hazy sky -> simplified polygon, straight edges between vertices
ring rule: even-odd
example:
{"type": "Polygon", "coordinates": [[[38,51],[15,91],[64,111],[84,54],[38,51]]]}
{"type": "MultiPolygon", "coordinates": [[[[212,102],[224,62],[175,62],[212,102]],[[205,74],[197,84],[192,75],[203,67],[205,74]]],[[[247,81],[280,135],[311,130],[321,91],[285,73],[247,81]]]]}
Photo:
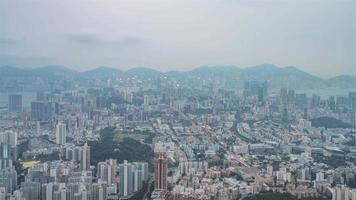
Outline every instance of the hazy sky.
{"type": "Polygon", "coordinates": [[[235,65],[241,67],[270,63],[280,66],[292,65],[311,73],[326,77],[342,74],[356,74],[356,0],[139,0],[0,0],[0,65],[30,66],[57,65],[64,65],[80,70],[90,69],[99,66],[109,66],[125,69],[138,66],[150,67],[164,71],[173,70],[188,70],[201,65],[235,65]]]}

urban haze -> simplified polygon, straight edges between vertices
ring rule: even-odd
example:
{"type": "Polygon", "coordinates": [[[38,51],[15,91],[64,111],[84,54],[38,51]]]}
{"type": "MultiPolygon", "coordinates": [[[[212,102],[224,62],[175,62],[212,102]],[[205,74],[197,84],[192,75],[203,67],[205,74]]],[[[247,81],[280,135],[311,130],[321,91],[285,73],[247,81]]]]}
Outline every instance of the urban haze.
{"type": "Polygon", "coordinates": [[[0,200],[199,200],[356,200],[356,0],[123,0],[0,0],[0,200]]]}

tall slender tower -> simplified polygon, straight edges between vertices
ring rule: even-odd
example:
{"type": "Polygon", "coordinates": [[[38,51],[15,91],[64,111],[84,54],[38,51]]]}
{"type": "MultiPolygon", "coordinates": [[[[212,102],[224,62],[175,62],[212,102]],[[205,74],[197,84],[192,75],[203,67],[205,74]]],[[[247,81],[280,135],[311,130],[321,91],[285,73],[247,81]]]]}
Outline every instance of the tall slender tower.
{"type": "Polygon", "coordinates": [[[155,190],[167,190],[167,166],[168,162],[166,156],[162,154],[160,155],[154,159],[155,161],[155,190]]]}
{"type": "Polygon", "coordinates": [[[124,160],[124,163],[119,165],[120,187],[120,191],[119,189],[120,195],[121,196],[126,196],[132,193],[133,188],[132,181],[133,183],[132,168],[132,164],[127,162],[128,161],[124,160]]]}
{"type": "Polygon", "coordinates": [[[89,170],[90,168],[90,146],[87,145],[87,143],[85,143],[81,150],[81,159],[80,163],[81,169],[85,171],[85,170],[89,170]]]}
{"type": "Polygon", "coordinates": [[[58,145],[62,145],[66,143],[66,125],[61,122],[59,122],[56,126],[56,142],[58,145]]]}
{"type": "Polygon", "coordinates": [[[356,129],[356,92],[350,92],[349,94],[350,110],[350,123],[352,126],[354,132],[356,129]]]}

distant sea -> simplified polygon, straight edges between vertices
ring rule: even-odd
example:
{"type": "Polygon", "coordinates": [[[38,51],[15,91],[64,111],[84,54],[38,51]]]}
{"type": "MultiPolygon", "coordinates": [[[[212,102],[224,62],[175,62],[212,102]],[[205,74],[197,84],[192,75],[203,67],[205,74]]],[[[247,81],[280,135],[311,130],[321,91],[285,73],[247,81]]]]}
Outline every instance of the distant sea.
{"type": "Polygon", "coordinates": [[[321,98],[325,99],[331,96],[348,96],[349,94],[349,92],[356,92],[356,86],[355,88],[343,89],[336,88],[318,89],[312,89],[296,90],[296,93],[306,93],[308,97],[310,97],[314,94],[321,96],[321,98]]]}
{"type": "MultiPolygon", "coordinates": [[[[326,99],[330,97],[331,96],[348,96],[349,94],[349,92],[356,92],[356,87],[354,88],[343,89],[337,88],[332,88],[314,89],[302,89],[304,90],[297,89],[296,88],[295,93],[306,93],[308,98],[312,97],[313,94],[315,94],[319,96],[323,99],[326,99]]],[[[271,89],[270,88],[269,93],[274,94],[278,94],[280,93],[280,89],[271,89]]],[[[242,90],[238,92],[242,94],[242,90]]]]}
{"type": "MultiPolygon", "coordinates": [[[[321,96],[321,98],[325,99],[331,96],[348,96],[349,92],[356,92],[356,86],[355,88],[345,89],[331,88],[323,89],[319,89],[295,90],[296,93],[306,93],[308,97],[311,97],[313,93],[314,94],[321,96]]],[[[8,104],[8,95],[11,94],[21,94],[22,96],[23,103],[23,107],[30,107],[31,102],[36,100],[36,92],[30,92],[10,93],[2,93],[4,92],[0,93],[0,107],[6,107],[8,104]]],[[[278,93],[281,91],[277,89],[271,89],[270,92],[273,93],[278,93]]],[[[239,93],[241,92],[242,95],[242,89],[239,93]]]]}

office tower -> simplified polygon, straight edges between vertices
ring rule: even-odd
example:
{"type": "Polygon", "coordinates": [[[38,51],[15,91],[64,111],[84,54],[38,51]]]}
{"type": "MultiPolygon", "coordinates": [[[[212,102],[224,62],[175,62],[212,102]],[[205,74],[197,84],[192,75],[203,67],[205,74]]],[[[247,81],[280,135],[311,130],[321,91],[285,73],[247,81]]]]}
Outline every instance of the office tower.
{"type": "Polygon", "coordinates": [[[133,186],[132,181],[133,183],[132,170],[132,164],[128,163],[125,159],[124,163],[119,165],[120,186],[120,188],[119,192],[120,196],[126,196],[132,193],[133,186]]]}
{"type": "Polygon", "coordinates": [[[355,130],[356,126],[356,92],[350,92],[349,94],[350,110],[350,123],[355,130]]]}
{"type": "Polygon", "coordinates": [[[287,105],[283,105],[282,112],[282,120],[284,121],[288,121],[289,119],[288,110],[287,105]]]}
{"type": "Polygon", "coordinates": [[[312,97],[311,103],[311,107],[318,107],[320,103],[321,98],[319,98],[321,97],[315,94],[313,94],[312,97]]]}
{"type": "Polygon", "coordinates": [[[65,144],[66,142],[66,125],[61,122],[58,122],[57,126],[56,124],[56,144],[61,145],[65,144]]]}
{"type": "MultiPolygon", "coordinates": [[[[259,82],[255,81],[245,81],[244,84],[244,90],[243,92],[244,96],[258,96],[259,86],[260,88],[259,84],[260,86],[259,82]]],[[[266,84],[265,88],[267,86],[266,84]]],[[[262,87],[264,87],[263,85],[262,87]]]]}
{"type": "Polygon", "coordinates": [[[167,169],[168,161],[166,157],[162,154],[160,155],[154,159],[155,161],[155,190],[167,190],[167,169]]]}
{"type": "Polygon", "coordinates": [[[85,143],[81,150],[81,159],[80,164],[81,170],[89,170],[90,168],[90,146],[87,145],[87,143],[85,143]]]}
{"type": "Polygon", "coordinates": [[[295,91],[291,89],[289,89],[288,94],[288,103],[292,105],[296,104],[295,103],[295,91]]]}
{"type": "Polygon", "coordinates": [[[303,94],[296,94],[295,101],[297,102],[295,102],[297,107],[299,107],[301,109],[307,108],[307,97],[305,93],[301,93],[303,94]]]}
{"type": "Polygon", "coordinates": [[[335,96],[330,96],[328,100],[328,105],[331,110],[334,111],[336,110],[336,103],[335,96]]]}
{"type": "Polygon", "coordinates": [[[145,106],[149,105],[149,96],[148,95],[144,95],[144,104],[145,106]]]}
{"type": "Polygon", "coordinates": [[[53,114],[53,109],[52,104],[51,102],[43,101],[36,101],[31,103],[31,116],[33,120],[42,121],[46,121],[50,120],[53,114]]]}
{"type": "Polygon", "coordinates": [[[268,81],[267,80],[263,82],[262,85],[264,97],[267,97],[268,95],[268,81]]]}
{"type": "Polygon", "coordinates": [[[21,112],[22,110],[22,95],[16,94],[11,94],[13,95],[9,95],[9,99],[8,106],[9,112],[21,112]]]}
{"type": "Polygon", "coordinates": [[[281,88],[280,95],[280,101],[282,105],[287,105],[288,103],[288,89],[286,88],[281,88]]]}
{"type": "Polygon", "coordinates": [[[258,89],[258,93],[257,98],[258,96],[257,100],[258,98],[258,102],[264,102],[265,100],[265,95],[264,88],[263,87],[259,87],[258,89]]]}

